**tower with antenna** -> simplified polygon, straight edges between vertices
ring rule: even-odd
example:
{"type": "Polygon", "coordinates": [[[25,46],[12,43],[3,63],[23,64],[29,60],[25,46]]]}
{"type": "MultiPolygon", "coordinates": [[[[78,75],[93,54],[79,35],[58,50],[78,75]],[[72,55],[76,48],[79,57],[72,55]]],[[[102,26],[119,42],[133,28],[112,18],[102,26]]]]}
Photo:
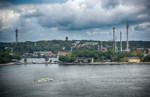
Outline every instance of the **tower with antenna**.
{"type": "Polygon", "coordinates": [[[129,43],[128,38],[128,34],[129,26],[128,21],[127,19],[126,29],[127,33],[126,31],[127,36],[126,47],[126,51],[129,51],[129,43]]]}
{"type": "Polygon", "coordinates": [[[120,50],[122,53],[122,32],[120,30],[120,50]]]}
{"type": "Polygon", "coordinates": [[[16,31],[16,43],[18,43],[18,29],[16,29],[15,33],[16,31]]]}
{"type": "Polygon", "coordinates": [[[115,34],[115,27],[111,28],[113,29],[113,51],[115,52],[116,51],[116,47],[115,34]]]}

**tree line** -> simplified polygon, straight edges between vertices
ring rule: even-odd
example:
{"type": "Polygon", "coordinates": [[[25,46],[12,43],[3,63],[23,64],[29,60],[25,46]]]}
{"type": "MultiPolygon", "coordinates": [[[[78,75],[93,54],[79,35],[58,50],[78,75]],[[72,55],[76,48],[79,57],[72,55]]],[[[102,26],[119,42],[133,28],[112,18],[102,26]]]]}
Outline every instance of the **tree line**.
{"type": "MultiPolygon", "coordinates": [[[[18,55],[21,55],[25,53],[33,53],[35,51],[52,51],[53,53],[57,53],[59,51],[70,51],[72,46],[74,45],[72,44],[76,42],[76,40],[65,41],[63,40],[51,40],[49,41],[41,41],[33,42],[29,41],[16,43],[2,43],[1,41],[0,46],[0,50],[5,50],[5,47],[8,47],[8,52],[11,52],[12,49],[14,51],[12,52],[18,55]]],[[[130,49],[132,50],[136,48],[150,48],[150,41],[131,41],[129,42],[130,44],[130,49]]],[[[103,41],[102,44],[103,42],[103,47],[108,48],[112,48],[112,46],[113,42],[111,41],[103,41]]],[[[87,42],[98,42],[100,46],[100,41],[88,40],[80,40],[80,43],[83,44],[87,42]]],[[[123,49],[127,48],[126,47],[126,43],[127,42],[123,41],[123,49]]],[[[95,50],[96,48],[97,50],[97,45],[93,46],[90,46],[90,48],[95,50]]],[[[118,43],[117,41],[117,47],[121,46],[120,45],[119,41],[118,43]]],[[[77,49],[72,49],[75,50],[77,49]]],[[[80,49],[79,47],[78,49],[80,49]]]]}
{"type": "Polygon", "coordinates": [[[60,56],[59,59],[60,61],[65,62],[74,62],[79,58],[94,58],[95,61],[98,62],[110,61],[111,62],[123,62],[127,61],[125,59],[125,57],[138,57],[142,60],[141,61],[145,62],[149,62],[150,60],[150,55],[149,55],[145,57],[144,56],[142,53],[131,52],[127,52],[125,51],[116,53],[110,50],[106,52],[104,52],[93,50],[78,50],[76,51],[71,54],[69,54],[65,56],[60,56]]]}

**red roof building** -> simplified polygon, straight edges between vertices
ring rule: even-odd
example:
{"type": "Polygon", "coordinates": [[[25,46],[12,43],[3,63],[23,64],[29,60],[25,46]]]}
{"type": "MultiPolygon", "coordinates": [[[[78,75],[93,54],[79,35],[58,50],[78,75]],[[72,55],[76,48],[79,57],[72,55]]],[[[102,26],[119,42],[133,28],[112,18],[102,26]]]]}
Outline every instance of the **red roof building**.
{"type": "Polygon", "coordinates": [[[67,54],[71,54],[71,52],[58,52],[58,56],[66,56],[67,54]]]}

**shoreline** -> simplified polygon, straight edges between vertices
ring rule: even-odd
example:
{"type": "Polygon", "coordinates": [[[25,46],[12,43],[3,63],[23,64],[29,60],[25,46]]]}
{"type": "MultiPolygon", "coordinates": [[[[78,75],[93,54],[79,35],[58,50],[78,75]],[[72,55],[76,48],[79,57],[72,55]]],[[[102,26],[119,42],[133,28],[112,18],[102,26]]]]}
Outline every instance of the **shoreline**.
{"type": "MultiPolygon", "coordinates": [[[[124,65],[127,64],[125,65],[136,64],[145,64],[150,65],[150,62],[144,62],[136,63],[122,62],[97,62],[93,63],[19,63],[20,65],[25,64],[53,64],[66,65],[124,65]]],[[[6,63],[0,64],[0,66],[5,66],[14,65],[18,65],[18,63],[10,62],[11,63],[6,63]]]]}
{"type": "Polygon", "coordinates": [[[118,65],[131,64],[145,64],[150,65],[150,62],[144,62],[136,63],[122,62],[99,62],[97,63],[58,63],[61,65],[118,65]]]}
{"type": "Polygon", "coordinates": [[[4,63],[0,64],[0,66],[5,66],[14,65],[14,62],[9,62],[11,63],[4,63]]]}

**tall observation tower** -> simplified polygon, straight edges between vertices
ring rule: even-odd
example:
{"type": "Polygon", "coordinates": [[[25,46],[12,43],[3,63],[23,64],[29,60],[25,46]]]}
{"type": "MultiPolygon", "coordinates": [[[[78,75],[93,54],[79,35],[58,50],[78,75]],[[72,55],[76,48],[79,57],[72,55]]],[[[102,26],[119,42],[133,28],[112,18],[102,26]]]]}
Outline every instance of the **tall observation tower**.
{"type": "Polygon", "coordinates": [[[126,51],[129,51],[129,45],[128,36],[128,32],[129,28],[128,19],[127,21],[126,28],[127,34],[126,32],[127,36],[126,47],[126,51]]]}
{"type": "Polygon", "coordinates": [[[15,33],[16,31],[16,43],[18,43],[18,29],[16,29],[15,33]]]}
{"type": "Polygon", "coordinates": [[[113,51],[115,52],[116,51],[116,47],[115,34],[115,27],[112,28],[113,32],[113,51]]]}

